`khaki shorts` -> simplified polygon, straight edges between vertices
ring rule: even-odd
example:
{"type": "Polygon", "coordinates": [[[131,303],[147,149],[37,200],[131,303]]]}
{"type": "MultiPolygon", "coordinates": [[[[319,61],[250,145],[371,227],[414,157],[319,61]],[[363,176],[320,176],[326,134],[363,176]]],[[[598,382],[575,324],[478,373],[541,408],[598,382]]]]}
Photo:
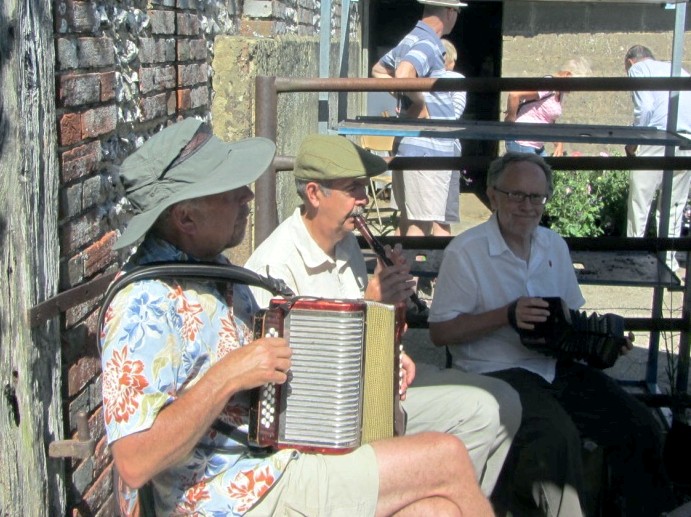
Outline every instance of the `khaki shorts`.
{"type": "Polygon", "coordinates": [[[442,222],[447,219],[447,205],[452,171],[419,170],[394,171],[392,178],[392,189],[397,207],[408,220],[417,221],[429,221],[442,222]]]}
{"type": "Polygon", "coordinates": [[[284,516],[288,517],[307,516],[339,517],[374,516],[378,497],[379,482],[378,468],[374,451],[369,445],[364,445],[351,453],[343,455],[302,454],[296,459],[291,461],[282,476],[261,501],[244,515],[252,517],[284,516]]]}
{"type": "Polygon", "coordinates": [[[444,222],[448,224],[460,221],[459,204],[461,172],[457,170],[453,170],[451,173],[445,214],[445,218],[444,222]]]}

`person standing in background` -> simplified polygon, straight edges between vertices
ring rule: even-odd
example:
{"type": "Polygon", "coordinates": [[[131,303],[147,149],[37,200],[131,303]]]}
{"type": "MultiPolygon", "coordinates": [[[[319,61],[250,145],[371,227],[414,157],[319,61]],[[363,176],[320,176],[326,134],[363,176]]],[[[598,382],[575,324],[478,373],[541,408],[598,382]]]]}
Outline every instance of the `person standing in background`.
{"type": "MultiPolygon", "coordinates": [[[[641,170],[630,172],[627,218],[627,237],[641,237],[645,235],[648,216],[657,191],[661,188],[663,177],[662,171],[641,170]]],[[[669,95],[667,91],[637,91],[632,93],[634,108],[633,126],[654,127],[661,130],[667,130],[667,122],[669,95]]],[[[671,77],[671,63],[656,60],[651,50],[643,45],[634,45],[627,52],[625,58],[625,68],[629,77],[671,77]]],[[[673,176],[669,220],[668,237],[679,237],[683,212],[688,197],[691,174],[690,170],[676,170],[673,176]]],[[[691,91],[681,91],[679,97],[676,131],[681,133],[691,134],[691,91]]],[[[629,144],[625,146],[626,156],[665,156],[665,145],[641,145],[629,144]]],[[[673,252],[668,252],[667,265],[674,271],[679,268],[673,252]]],[[[691,156],[691,147],[675,149],[675,156],[691,156]]],[[[660,197],[659,195],[656,210],[656,222],[660,220],[660,197]]],[[[689,77],[688,71],[681,69],[681,77],[689,77]]]]}
{"type": "MultiPolygon", "coordinates": [[[[504,120],[508,122],[553,124],[561,117],[563,104],[566,92],[550,91],[521,91],[519,92],[509,92],[507,100],[507,107],[504,120]]],[[[583,58],[575,58],[565,63],[555,75],[557,77],[585,77],[591,74],[589,62],[583,58]]],[[[510,141],[506,142],[506,152],[512,152],[533,153],[542,156],[547,156],[544,142],[532,141],[510,141]]],[[[563,156],[563,142],[556,142],[552,156],[563,156]]]]}
{"type": "MultiPolygon", "coordinates": [[[[459,203],[461,170],[451,170],[450,174],[448,194],[444,222],[433,222],[433,236],[451,236],[451,223],[460,222],[459,203]]],[[[445,71],[442,77],[453,79],[461,79],[465,76],[454,70],[457,59],[457,51],[454,45],[446,38],[441,39],[446,51],[445,58],[445,71]]],[[[451,91],[451,95],[454,112],[454,119],[460,120],[464,112],[466,104],[466,92],[462,91],[451,91]]],[[[454,142],[456,146],[456,156],[461,156],[462,152],[462,147],[460,142],[457,138],[454,142]]]]}
{"type": "MultiPolygon", "coordinates": [[[[372,68],[372,75],[376,78],[442,78],[446,72],[444,58],[445,50],[440,38],[451,32],[457,21],[460,9],[466,5],[457,0],[418,0],[424,7],[422,18],[413,29],[397,46],[382,57],[372,68]]],[[[400,211],[400,220],[397,233],[406,236],[416,236],[433,235],[434,222],[443,223],[446,217],[446,207],[449,191],[450,171],[394,170],[392,186],[395,199],[400,211]]],[[[410,118],[455,119],[451,92],[405,92],[402,98],[401,115],[410,118]]],[[[407,137],[400,140],[395,156],[456,156],[457,149],[453,139],[443,138],[407,137]]]]}

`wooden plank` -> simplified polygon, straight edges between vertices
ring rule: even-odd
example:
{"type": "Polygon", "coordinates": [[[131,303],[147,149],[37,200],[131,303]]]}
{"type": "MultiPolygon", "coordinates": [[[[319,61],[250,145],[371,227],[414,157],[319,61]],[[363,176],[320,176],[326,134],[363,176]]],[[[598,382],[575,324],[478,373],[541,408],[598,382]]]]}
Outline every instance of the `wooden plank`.
{"type": "Polygon", "coordinates": [[[65,515],[66,502],[63,463],[47,457],[47,440],[64,436],[61,376],[62,371],[60,337],[57,319],[50,321],[39,328],[30,328],[26,321],[26,310],[57,292],[59,268],[58,215],[58,195],[59,173],[57,147],[53,2],[49,0],[3,0],[0,4],[0,176],[0,269],[2,273],[0,301],[0,385],[3,390],[0,406],[0,512],[4,515],[65,515]]]}
{"type": "Polygon", "coordinates": [[[98,296],[103,295],[117,273],[113,272],[102,276],[61,293],[31,308],[28,312],[28,318],[29,324],[33,327],[41,325],[70,308],[78,305],[98,296]]]}
{"type": "Polygon", "coordinates": [[[487,121],[416,120],[385,117],[363,117],[341,121],[337,129],[338,133],[344,135],[370,135],[408,137],[451,138],[463,140],[528,140],[533,141],[622,144],[691,146],[691,135],[684,136],[680,134],[647,127],[590,125],[578,124],[542,124],[487,121]]]}

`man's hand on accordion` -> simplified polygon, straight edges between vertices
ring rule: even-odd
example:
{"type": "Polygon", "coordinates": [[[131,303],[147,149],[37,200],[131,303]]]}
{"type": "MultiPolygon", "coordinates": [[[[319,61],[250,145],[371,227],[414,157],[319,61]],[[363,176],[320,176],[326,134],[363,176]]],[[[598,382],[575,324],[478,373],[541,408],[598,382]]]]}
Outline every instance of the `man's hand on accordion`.
{"type": "Polygon", "coordinates": [[[264,337],[254,341],[248,345],[231,351],[222,359],[228,379],[232,379],[238,386],[238,392],[258,387],[268,383],[283,384],[287,379],[287,373],[291,366],[291,360],[292,352],[286,339],[274,337],[264,337]]]}
{"type": "Polygon", "coordinates": [[[415,375],[415,364],[411,358],[403,352],[401,354],[401,380],[399,394],[401,400],[405,400],[406,394],[408,388],[413,382],[415,375]]]}
{"type": "Polygon", "coordinates": [[[531,330],[535,328],[535,324],[545,322],[550,314],[549,307],[549,303],[542,298],[538,297],[521,297],[516,300],[507,306],[507,316],[509,324],[516,330],[521,329],[526,329],[531,330]]]}

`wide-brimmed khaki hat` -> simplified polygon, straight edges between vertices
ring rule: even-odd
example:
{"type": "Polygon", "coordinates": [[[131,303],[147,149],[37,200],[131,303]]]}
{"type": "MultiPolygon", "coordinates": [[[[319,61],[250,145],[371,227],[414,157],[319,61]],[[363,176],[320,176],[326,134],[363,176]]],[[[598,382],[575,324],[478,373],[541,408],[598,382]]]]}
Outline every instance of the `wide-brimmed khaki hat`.
{"type": "Polygon", "coordinates": [[[428,5],[444,7],[455,8],[465,7],[468,5],[465,3],[463,3],[457,0],[417,0],[420,4],[428,5]]]}
{"type": "Polygon", "coordinates": [[[144,236],[165,209],[178,202],[226,192],[252,183],[271,165],[275,152],[275,144],[270,140],[263,138],[252,138],[230,143],[224,142],[214,136],[209,126],[201,121],[193,118],[188,118],[166,128],[150,138],[134,153],[124,160],[119,173],[128,200],[136,213],[130,220],[125,230],[115,244],[113,249],[119,249],[131,245],[144,236]]]}
{"type": "Polygon", "coordinates": [[[305,137],[300,146],[294,165],[294,174],[295,178],[318,181],[375,176],[384,172],[389,168],[384,159],[364,149],[342,136],[332,135],[313,134],[305,137]]]}

